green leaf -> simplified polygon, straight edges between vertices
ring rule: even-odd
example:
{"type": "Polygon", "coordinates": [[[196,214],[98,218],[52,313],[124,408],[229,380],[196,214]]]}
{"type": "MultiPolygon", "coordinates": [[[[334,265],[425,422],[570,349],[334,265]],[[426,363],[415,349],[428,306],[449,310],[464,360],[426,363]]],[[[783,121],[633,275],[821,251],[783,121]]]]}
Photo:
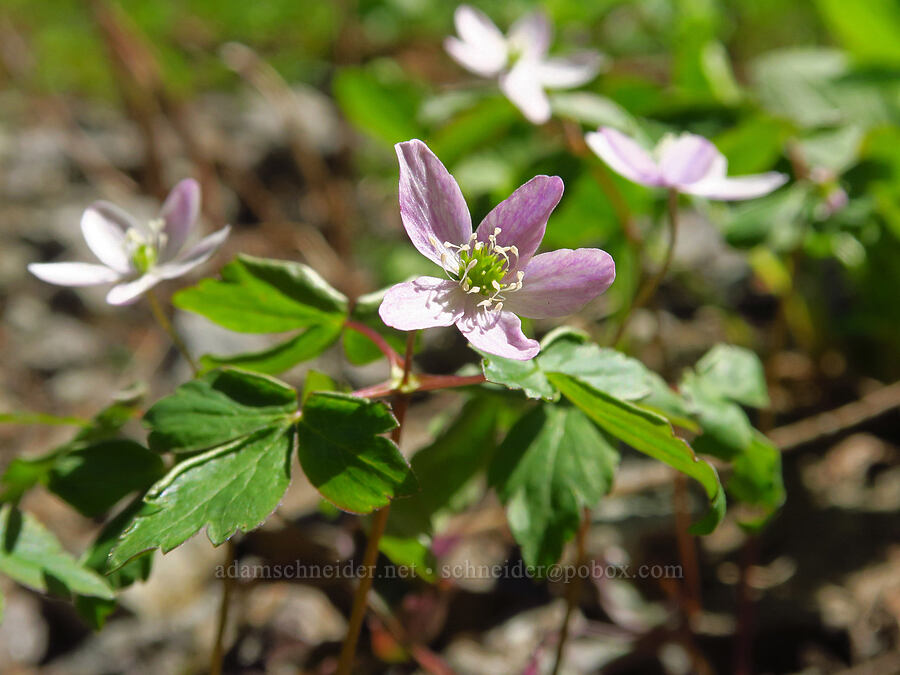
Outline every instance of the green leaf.
{"type": "Polygon", "coordinates": [[[547,378],[548,373],[557,372],[571,375],[592,386],[622,399],[633,400],[648,396],[652,389],[651,374],[642,363],[615,350],[587,342],[585,335],[566,329],[550,333],[543,341],[541,353],[534,359],[527,361],[519,361],[480,352],[484,358],[482,367],[486,380],[512,389],[521,389],[529,398],[557,399],[558,394],[547,378]]]}
{"type": "Polygon", "coordinates": [[[747,448],[752,442],[754,431],[750,422],[743,410],[736,404],[720,396],[717,391],[710,389],[695,373],[687,372],[680,385],[680,389],[686,400],[692,413],[700,424],[703,434],[696,439],[693,444],[696,451],[725,459],[732,459],[747,448]]]}
{"type": "Polygon", "coordinates": [[[799,245],[804,223],[803,213],[810,196],[808,185],[796,184],[767,196],[729,209],[723,223],[724,235],[729,245],[741,248],[747,248],[761,244],[767,244],[777,250],[792,250],[799,245]]]}
{"type": "Polygon", "coordinates": [[[211,372],[181,386],[171,395],[160,400],[147,411],[144,420],[150,430],[149,443],[152,450],[185,453],[194,452],[233,441],[273,426],[283,426],[297,410],[297,393],[293,388],[271,377],[229,368],[211,372]]]}
{"type": "Polygon", "coordinates": [[[247,532],[261,525],[277,506],[290,482],[291,453],[295,442],[294,429],[287,423],[258,430],[251,435],[180,462],[150,490],[138,515],[124,532],[111,552],[108,568],[115,570],[145,551],[158,548],[165,554],[204,528],[211,542],[217,547],[238,531],[247,532]]]}
{"type": "Polygon", "coordinates": [[[297,262],[265,259],[241,255],[222,269],[221,280],[203,279],[195,286],[176,293],[172,302],[178,307],[198,314],[233,331],[251,333],[283,332],[320,324],[342,322],[346,316],[348,303],[346,297],[334,289],[312,268],[297,262]]]}
{"type": "Polygon", "coordinates": [[[430,143],[432,149],[448,167],[470,153],[503,137],[505,131],[520,118],[520,112],[503,96],[492,96],[481,101],[470,109],[463,112],[435,133],[430,143]]]}
{"type": "MultiPolygon", "coordinates": [[[[92,545],[83,554],[80,561],[82,565],[102,575],[107,573],[109,554],[123,531],[142,507],[142,498],[137,498],[123,510],[103,528],[92,545]]],[[[120,590],[129,586],[137,581],[145,581],[149,576],[152,566],[153,556],[151,551],[135,558],[116,571],[109,574],[104,577],[113,589],[120,590]]],[[[114,600],[79,595],[75,596],[75,608],[94,630],[100,630],[108,617],[115,609],[117,604],[114,600]]]]}
{"type": "Polygon", "coordinates": [[[401,493],[400,489],[408,479],[411,469],[392,441],[380,435],[396,427],[396,421],[386,405],[345,394],[314,392],[304,401],[302,418],[297,426],[298,438],[298,457],[308,479],[325,498],[339,508],[356,513],[368,513],[387,504],[391,498],[401,493]]]}
{"type": "Polygon", "coordinates": [[[855,0],[851,2],[844,2],[840,0],[817,0],[817,5],[825,23],[845,47],[862,60],[877,63],[900,65],[900,6],[891,0],[855,0]]]}
{"type": "Polygon", "coordinates": [[[430,583],[434,583],[437,579],[437,563],[436,558],[430,549],[426,537],[400,537],[388,534],[384,534],[379,541],[379,550],[391,560],[397,566],[410,568],[417,576],[430,583]]]}
{"type": "Polygon", "coordinates": [[[751,407],[764,408],[770,405],[763,364],[755,353],[747,349],[733,345],[719,344],[708,351],[696,364],[695,372],[706,388],[722,397],[751,407]]]}
{"type": "Polygon", "coordinates": [[[867,126],[896,123],[898,111],[897,100],[898,81],[896,75],[884,76],[880,74],[869,75],[851,70],[846,53],[836,49],[804,47],[770,51],[757,59],[752,65],[751,71],[754,84],[762,104],[772,112],[790,118],[802,127],[819,127],[846,124],[858,124],[867,126]]]}
{"type": "Polygon", "coordinates": [[[48,476],[47,488],[87,517],[96,517],[106,512],[126,495],[137,490],[145,490],[164,474],[164,466],[160,456],[137,443],[129,440],[107,440],[76,449],[58,458],[53,464],[48,476]]]}
{"type": "MultiPolygon", "coordinates": [[[[490,459],[496,446],[495,440],[499,405],[497,401],[481,398],[473,398],[468,401],[458,415],[437,437],[431,444],[421,449],[412,456],[410,478],[418,483],[419,491],[408,497],[393,501],[388,528],[389,532],[411,536],[432,531],[433,517],[439,511],[447,507],[452,499],[490,459]]],[[[416,486],[410,485],[404,491],[413,492],[416,486]]]]}
{"type": "Polygon", "coordinates": [[[692,533],[706,534],[712,531],[721,520],[725,512],[725,496],[717,473],[711,465],[697,457],[685,441],[675,436],[672,427],[665,418],[597,390],[567,375],[552,373],[548,377],[564,396],[579,408],[608,434],[624,442],[633,448],[656,459],[697,480],[704,488],[711,504],[711,510],[703,519],[692,526],[692,533]]]}
{"type": "Polygon", "coordinates": [[[305,331],[285,341],[265,350],[228,356],[205,355],[199,360],[203,369],[208,370],[229,365],[252,371],[274,375],[281,374],[299,363],[315,358],[336,341],[341,332],[341,326],[337,322],[311,326],[305,331]]]}
{"type": "Polygon", "coordinates": [[[662,377],[649,370],[651,389],[651,393],[636,404],[640,407],[659,414],[665,417],[673,424],[698,434],[702,430],[693,419],[688,403],[680,394],[672,390],[662,377]]]}
{"type": "Polygon", "coordinates": [[[421,135],[421,130],[414,122],[417,102],[408,88],[397,82],[391,82],[389,75],[372,68],[348,67],[338,71],[333,80],[333,93],[340,108],[354,126],[389,146],[421,135]]]}
{"type": "Polygon", "coordinates": [[[559,559],[564,545],[577,531],[584,508],[593,506],[610,489],[619,456],[604,436],[579,409],[566,406],[541,405],[523,416],[512,428],[498,450],[490,467],[489,478],[506,507],[510,528],[521,547],[524,560],[528,565],[551,565],[559,559]]]}
{"type": "Polygon", "coordinates": [[[337,390],[337,386],[334,380],[328,375],[315,370],[311,370],[307,372],[301,396],[301,402],[304,403],[313,392],[320,391],[332,391],[337,390]]]}
{"type": "Polygon", "coordinates": [[[82,449],[88,444],[114,437],[125,424],[136,415],[136,405],[143,393],[139,392],[125,392],[122,399],[106,407],[76,433],[72,440],[41,456],[30,458],[13,458],[0,479],[2,490],[0,494],[0,503],[16,502],[29,490],[39,484],[46,484],[50,478],[51,470],[71,452],[78,449],[82,449]]]}
{"type": "Polygon", "coordinates": [[[733,461],[733,472],[728,482],[728,490],[738,501],[756,507],[761,511],[761,515],[755,519],[742,521],[741,525],[748,529],[756,530],[763,526],[785,501],[785,492],[782,475],[781,453],[767,438],[757,431],[749,447],[733,461]]]}
{"type": "Polygon", "coordinates": [[[635,400],[647,396],[651,391],[650,371],[639,361],[613,349],[601,347],[569,333],[549,341],[545,339],[545,345],[537,359],[542,370],[547,373],[560,373],[573,376],[596,389],[625,400],[635,400]]]}
{"type": "Polygon", "coordinates": [[[480,352],[483,357],[482,366],[483,372],[487,381],[502,385],[510,389],[521,390],[530,398],[542,398],[546,400],[554,400],[558,394],[548,380],[537,359],[523,361],[506,358],[486,353],[480,352]]]}
{"type": "Polygon", "coordinates": [[[75,558],[65,551],[54,535],[32,516],[8,505],[0,508],[0,571],[22,584],[42,592],[51,592],[64,595],[74,593],[109,599],[115,597],[109,585],[101,576],[79,564],[75,558]]]}

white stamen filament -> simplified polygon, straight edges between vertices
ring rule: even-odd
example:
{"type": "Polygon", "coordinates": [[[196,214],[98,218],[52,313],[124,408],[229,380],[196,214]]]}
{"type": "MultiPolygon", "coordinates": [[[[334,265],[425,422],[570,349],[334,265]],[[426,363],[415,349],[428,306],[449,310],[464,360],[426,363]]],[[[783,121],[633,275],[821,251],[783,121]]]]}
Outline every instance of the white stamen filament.
{"type": "Polygon", "coordinates": [[[514,292],[523,288],[524,271],[515,271],[515,281],[504,283],[497,280],[491,280],[491,289],[473,284],[468,274],[478,265],[478,259],[470,259],[460,273],[460,257],[461,253],[472,254],[485,253],[490,256],[496,256],[503,259],[507,270],[514,268],[509,254],[514,255],[516,265],[519,260],[519,251],[515,245],[505,246],[500,245],[497,240],[502,231],[500,227],[495,227],[487,242],[479,241],[477,233],[473,232],[467,242],[460,245],[445,241],[441,244],[432,234],[429,238],[429,243],[437,250],[443,249],[440,260],[447,276],[457,282],[460,288],[468,295],[493,291],[476,305],[491,312],[501,311],[506,298],[504,294],[514,292]]]}

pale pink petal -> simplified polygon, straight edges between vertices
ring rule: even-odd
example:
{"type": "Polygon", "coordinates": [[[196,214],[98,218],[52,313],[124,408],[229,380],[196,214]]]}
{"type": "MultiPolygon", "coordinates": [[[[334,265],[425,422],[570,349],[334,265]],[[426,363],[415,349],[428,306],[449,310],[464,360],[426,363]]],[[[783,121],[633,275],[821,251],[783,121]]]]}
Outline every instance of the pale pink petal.
{"type": "Polygon", "coordinates": [[[171,190],[160,211],[160,216],[165,222],[164,231],[166,235],[166,243],[161,253],[161,260],[166,261],[173,259],[181,249],[200,213],[201,199],[201,192],[200,187],[196,180],[189,178],[181,181],[171,190]]]}
{"type": "Polygon", "coordinates": [[[115,224],[124,231],[134,228],[146,233],[148,231],[145,224],[139,222],[130,214],[113,203],[103,200],[93,202],[89,208],[93,209],[99,212],[106,220],[115,224]]]}
{"type": "Polygon", "coordinates": [[[517,189],[506,199],[489,212],[476,231],[479,241],[487,242],[489,237],[498,227],[497,243],[502,246],[517,246],[518,256],[510,252],[511,271],[524,268],[537,249],[544,235],[549,217],[561,198],[564,188],[563,181],[557,176],[540,175],[535,177],[517,189]]]}
{"type": "Polygon", "coordinates": [[[541,59],[548,51],[552,37],[552,27],[546,15],[541,10],[522,17],[511,25],[508,35],[508,40],[513,50],[520,53],[523,58],[541,59]]]}
{"type": "Polygon", "coordinates": [[[117,217],[108,217],[112,214],[103,202],[99,202],[85,210],[82,216],[81,225],[83,235],[88,246],[97,258],[105,265],[123,274],[127,274],[133,270],[126,242],[126,230],[121,219],[117,217]]]}
{"type": "Polygon", "coordinates": [[[712,171],[722,166],[720,159],[722,155],[710,141],[698,135],[686,133],[674,138],[667,138],[660,144],[659,153],[659,165],[660,171],[667,185],[674,187],[682,188],[698,181],[705,177],[712,171]]]}
{"type": "Polygon", "coordinates": [[[584,51],[562,58],[550,58],[542,60],[538,65],[537,77],[544,86],[550,89],[563,89],[577,87],[587,83],[597,75],[603,62],[603,58],[601,54],[595,51],[584,51]]]}
{"type": "Polygon", "coordinates": [[[230,226],[226,226],[220,230],[204,238],[174,261],[161,264],[153,268],[153,273],[162,279],[172,279],[183,275],[192,269],[208,260],[224,242],[230,233],[230,226]]]}
{"type": "Polygon", "coordinates": [[[506,294],[504,308],[516,314],[537,319],[566,316],[575,312],[609,288],[615,278],[615,265],[611,256],[601,249],[584,248],[576,250],[561,249],[535,256],[526,266],[522,289],[506,294]]]}
{"type": "Polygon", "coordinates": [[[537,61],[529,60],[523,57],[516,64],[511,71],[500,76],[499,85],[502,92],[522,113],[532,124],[543,124],[549,120],[552,112],[549,100],[541,85],[538,69],[539,65],[537,61]]]}
{"type": "Polygon", "coordinates": [[[486,14],[479,10],[467,5],[461,5],[454,11],[454,20],[457,32],[462,41],[486,51],[501,54],[505,63],[507,52],[506,40],[502,33],[486,14]]]}
{"type": "Polygon", "coordinates": [[[516,360],[528,360],[539,354],[540,348],[538,341],[527,338],[521,330],[521,321],[515,314],[505,311],[488,311],[479,309],[467,311],[456,323],[458,328],[474,347],[485,352],[516,360]]]}
{"type": "Polygon", "coordinates": [[[116,271],[103,265],[75,262],[61,262],[57,263],[32,263],[27,266],[28,271],[43,281],[61,286],[88,286],[118,281],[123,276],[116,271]]]}
{"type": "Polygon", "coordinates": [[[146,274],[132,281],[114,286],[109,292],[106,297],[106,302],[113,305],[124,305],[132,303],[140,298],[145,292],[162,280],[154,274],[146,274]]]}
{"type": "Polygon", "coordinates": [[[456,62],[469,71],[484,77],[494,77],[500,73],[508,61],[508,51],[506,43],[501,34],[497,31],[499,41],[490,38],[478,41],[470,41],[453,37],[446,38],[444,42],[445,49],[456,62]]]}
{"type": "Polygon", "coordinates": [[[422,141],[416,139],[395,145],[400,167],[399,195],[401,218],[407,233],[416,249],[438,265],[442,265],[441,257],[447,253],[444,242],[460,245],[468,241],[472,232],[471,217],[457,182],[430,149],[422,141]]]}
{"type": "Polygon", "coordinates": [[[663,180],[658,168],[650,154],[633,140],[621,133],[609,127],[602,127],[596,132],[589,132],[585,137],[586,142],[591,149],[595,153],[615,171],[624,177],[634,182],[651,187],[657,187],[663,185],[663,180]]]}
{"type": "Polygon", "coordinates": [[[768,173],[728,178],[724,177],[705,179],[687,186],[681,187],[681,191],[714,200],[740,200],[756,198],[768,194],[781,186],[789,179],[787,175],[777,172],[768,172],[768,173]]]}
{"type": "Polygon", "coordinates": [[[462,315],[466,299],[457,283],[449,280],[424,276],[411,281],[398,284],[388,289],[379,308],[379,315],[385,324],[394,328],[407,331],[439,326],[449,326],[456,322],[462,315]]]}

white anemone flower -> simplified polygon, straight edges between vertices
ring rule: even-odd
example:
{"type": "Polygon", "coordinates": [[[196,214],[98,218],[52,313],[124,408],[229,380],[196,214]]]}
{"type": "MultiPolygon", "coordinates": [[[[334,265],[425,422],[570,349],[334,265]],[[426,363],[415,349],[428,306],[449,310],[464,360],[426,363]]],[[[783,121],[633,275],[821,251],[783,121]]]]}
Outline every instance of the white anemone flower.
{"type": "Polygon", "coordinates": [[[604,60],[599,52],[589,50],[577,52],[567,57],[551,57],[547,55],[552,38],[552,26],[543,12],[535,12],[522,17],[512,24],[506,37],[483,12],[467,5],[461,5],[456,9],[454,17],[458,37],[446,37],[445,48],[452,58],[469,71],[486,78],[496,78],[503,93],[532,123],[543,124],[551,118],[551,106],[544,89],[566,89],[580,86],[595,78],[604,60]]]}
{"type": "Polygon", "coordinates": [[[106,297],[108,304],[125,305],[133,302],[159,282],[181,276],[209,259],[224,242],[230,231],[230,225],[202,239],[186,251],[181,252],[199,216],[201,195],[198,183],[192,179],[185,179],[176,185],[167,197],[156,219],[143,224],[115,205],[104,201],[96,202],[86,209],[81,220],[81,227],[86,243],[101,264],[79,262],[33,263],[28,265],[28,270],[43,281],[57,285],[77,287],[116,283],[106,297]]]}

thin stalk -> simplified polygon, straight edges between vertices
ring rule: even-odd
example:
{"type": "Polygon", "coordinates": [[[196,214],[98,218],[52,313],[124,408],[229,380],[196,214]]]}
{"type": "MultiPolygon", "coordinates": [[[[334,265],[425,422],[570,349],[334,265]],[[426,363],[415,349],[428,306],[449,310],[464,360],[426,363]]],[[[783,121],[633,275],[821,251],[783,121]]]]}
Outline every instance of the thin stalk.
{"type": "MultiPolygon", "coordinates": [[[[350,675],[352,669],[359,636],[366,612],[369,592],[372,586],[379,548],[379,543],[387,524],[390,508],[389,504],[373,514],[371,528],[362,563],[362,573],[354,597],[347,633],[341,649],[336,675],[350,675]]],[[[409,380],[416,332],[411,330],[407,335],[406,352],[403,361],[403,373],[399,387],[395,394],[393,410],[397,423],[391,434],[392,440],[399,445],[409,400],[409,395],[402,390],[409,380]]]]}
{"type": "Polygon", "coordinates": [[[396,367],[404,370],[406,379],[410,375],[405,367],[405,361],[399,355],[378,332],[366,325],[355,321],[349,320],[344,323],[345,328],[360,333],[372,341],[388,360],[392,368],[396,367]]]}
{"type": "Polygon", "coordinates": [[[582,521],[576,535],[576,544],[577,548],[576,559],[576,573],[567,587],[566,599],[567,603],[565,615],[560,628],[560,634],[556,649],[555,662],[550,675],[557,675],[563,663],[564,651],[569,635],[571,617],[577,604],[581,586],[581,579],[577,572],[586,560],[586,537],[591,521],[591,513],[589,508],[585,507],[582,517],[582,521]]]}
{"type": "Polygon", "coordinates": [[[234,581],[230,576],[229,571],[235,558],[235,548],[232,540],[227,540],[226,545],[226,558],[225,573],[222,580],[222,596],[218,614],[217,629],[210,664],[210,675],[221,675],[224,657],[224,639],[234,581]]]}
{"type": "Polygon", "coordinates": [[[613,339],[612,344],[617,344],[623,336],[635,310],[645,306],[653,297],[668,271],[674,256],[674,252],[677,239],[678,223],[678,192],[674,189],[670,189],[668,193],[667,208],[670,231],[669,243],[663,263],[657,272],[641,289],[625,315],[613,339]]]}
{"type": "Polygon", "coordinates": [[[186,345],[167,317],[159,302],[153,290],[149,289],[144,293],[147,299],[154,317],[161,327],[169,336],[175,346],[188,363],[193,371],[194,375],[198,374],[199,370],[195,362],[189,352],[186,345]]]}
{"type": "MultiPolygon", "coordinates": [[[[416,379],[414,389],[406,388],[407,393],[438,390],[480,384],[486,381],[483,375],[462,376],[450,375],[419,375],[416,379]]],[[[394,394],[394,382],[387,381],[354,391],[351,395],[367,398],[383,398],[394,394]]]]}
{"type": "Polygon", "coordinates": [[[690,524],[689,501],[687,483],[687,477],[680,472],[675,474],[673,504],[675,513],[677,544],[684,574],[683,601],[683,606],[686,616],[691,619],[698,615],[702,609],[700,575],[695,542],[689,531],[690,524]]]}

